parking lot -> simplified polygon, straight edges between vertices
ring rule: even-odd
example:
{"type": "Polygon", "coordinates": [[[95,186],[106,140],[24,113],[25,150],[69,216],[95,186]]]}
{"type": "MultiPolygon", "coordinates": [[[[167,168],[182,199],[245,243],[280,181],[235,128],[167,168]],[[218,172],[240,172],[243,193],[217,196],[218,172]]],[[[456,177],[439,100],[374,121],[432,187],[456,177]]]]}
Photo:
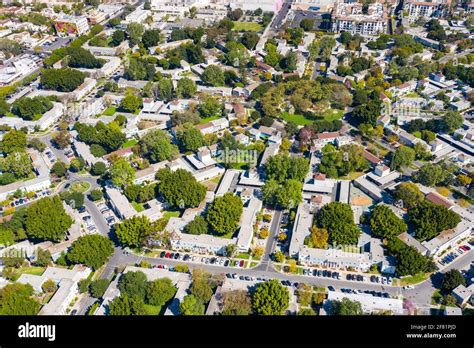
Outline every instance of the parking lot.
{"type": "Polygon", "coordinates": [[[450,252],[446,255],[440,258],[438,261],[441,266],[441,267],[449,265],[449,264],[462,255],[467,252],[470,251],[473,246],[474,243],[470,242],[469,242],[455,248],[450,252]]]}
{"type": "MultiPolygon", "coordinates": [[[[44,197],[49,196],[51,195],[52,191],[50,190],[46,190],[35,193],[34,196],[28,197],[24,197],[13,200],[9,205],[12,207],[17,208],[23,205],[27,204],[44,197]]],[[[0,211],[3,211],[3,207],[0,207],[0,211]]]]}
{"type": "Polygon", "coordinates": [[[345,280],[359,282],[367,282],[384,285],[393,285],[393,279],[388,276],[370,275],[365,275],[349,273],[342,274],[342,273],[335,271],[325,270],[321,270],[305,268],[303,271],[303,275],[315,277],[330,278],[340,280],[345,280]]]}
{"type": "Polygon", "coordinates": [[[107,206],[105,202],[97,202],[96,205],[98,209],[104,218],[107,223],[109,227],[111,227],[120,220],[118,220],[118,219],[112,210],[107,206]]]}

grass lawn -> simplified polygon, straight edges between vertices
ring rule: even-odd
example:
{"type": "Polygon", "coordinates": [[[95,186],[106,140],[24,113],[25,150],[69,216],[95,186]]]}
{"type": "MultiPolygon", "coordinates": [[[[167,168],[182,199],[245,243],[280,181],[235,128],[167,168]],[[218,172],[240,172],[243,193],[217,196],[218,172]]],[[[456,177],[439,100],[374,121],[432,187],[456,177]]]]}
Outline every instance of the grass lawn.
{"type": "Polygon", "coordinates": [[[165,211],[163,215],[163,218],[170,219],[168,218],[174,217],[178,217],[182,214],[181,213],[178,209],[177,211],[165,211]]]}
{"type": "Polygon", "coordinates": [[[249,169],[249,164],[245,162],[240,162],[242,163],[231,163],[230,166],[231,169],[241,170],[245,170],[249,169]]]}
{"type": "Polygon", "coordinates": [[[104,116],[113,116],[115,114],[116,110],[116,108],[114,107],[109,107],[105,109],[103,113],[104,116]]]}
{"type": "Polygon", "coordinates": [[[161,311],[161,306],[157,306],[146,304],[145,303],[144,308],[147,316],[148,315],[160,315],[161,311]]]}
{"type": "Polygon", "coordinates": [[[235,258],[244,259],[249,259],[249,256],[251,256],[247,253],[240,253],[236,255],[235,258]]]}
{"type": "Polygon", "coordinates": [[[256,262],[251,262],[250,267],[251,268],[255,267],[259,264],[256,262]]]}
{"type": "Polygon", "coordinates": [[[352,172],[350,173],[346,176],[341,178],[341,179],[346,180],[354,180],[363,175],[364,175],[364,172],[352,172]]]}
{"type": "Polygon", "coordinates": [[[415,92],[411,92],[405,95],[406,98],[417,98],[421,96],[417,93],[415,92]]]}
{"type": "Polygon", "coordinates": [[[126,148],[131,147],[137,144],[139,142],[135,139],[131,139],[122,144],[121,148],[126,148]]]}
{"type": "Polygon", "coordinates": [[[430,274],[424,273],[419,273],[419,274],[412,276],[405,277],[401,279],[401,286],[415,284],[419,283],[427,279],[429,275],[430,274]]]}
{"type": "Polygon", "coordinates": [[[4,115],[7,117],[16,117],[12,112],[8,112],[4,115]]]}
{"type": "Polygon", "coordinates": [[[87,182],[76,182],[71,185],[71,189],[74,191],[83,193],[89,190],[89,189],[91,185],[87,182]]]}
{"type": "Polygon", "coordinates": [[[145,210],[145,209],[142,204],[138,203],[134,201],[131,203],[134,208],[137,212],[141,212],[145,210]]]}
{"type": "Polygon", "coordinates": [[[238,31],[242,30],[249,31],[259,31],[263,30],[263,28],[259,23],[251,22],[245,22],[233,21],[234,26],[233,26],[232,30],[238,31]]]}
{"type": "Polygon", "coordinates": [[[335,109],[331,109],[327,111],[323,116],[326,121],[332,121],[336,120],[341,119],[344,113],[344,111],[342,110],[335,109]]]}
{"type": "Polygon", "coordinates": [[[220,184],[219,183],[223,175],[220,175],[210,180],[212,182],[216,184],[220,184]]]}
{"type": "Polygon", "coordinates": [[[436,305],[441,304],[442,299],[442,295],[440,294],[440,290],[438,289],[436,289],[433,294],[431,299],[431,303],[432,305],[436,305]]]}
{"type": "Polygon", "coordinates": [[[287,122],[289,121],[293,121],[295,123],[300,126],[308,125],[313,123],[313,120],[310,120],[304,117],[303,115],[299,114],[291,114],[287,112],[285,112],[281,114],[280,117],[287,122]]]}
{"type": "Polygon", "coordinates": [[[14,275],[12,280],[15,281],[22,275],[20,274],[28,274],[40,276],[44,273],[45,269],[45,267],[33,266],[29,266],[31,267],[21,267],[17,269],[15,269],[15,275],[14,275]]]}
{"type": "Polygon", "coordinates": [[[208,118],[202,118],[200,122],[198,123],[200,124],[204,124],[209,122],[220,118],[222,116],[218,115],[214,115],[216,116],[206,117],[208,118]]]}

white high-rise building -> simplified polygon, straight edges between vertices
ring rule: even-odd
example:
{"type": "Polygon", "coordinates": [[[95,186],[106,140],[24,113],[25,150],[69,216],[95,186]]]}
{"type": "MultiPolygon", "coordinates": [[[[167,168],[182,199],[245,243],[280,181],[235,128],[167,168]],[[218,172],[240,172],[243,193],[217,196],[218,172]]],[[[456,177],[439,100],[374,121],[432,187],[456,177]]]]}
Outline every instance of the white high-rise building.
{"type": "Polygon", "coordinates": [[[335,5],[331,15],[332,19],[332,31],[337,33],[344,32],[350,32],[351,34],[370,35],[378,35],[387,31],[387,26],[388,20],[387,9],[382,3],[377,3],[369,4],[367,11],[363,11],[363,3],[344,3],[340,2],[335,5]]]}

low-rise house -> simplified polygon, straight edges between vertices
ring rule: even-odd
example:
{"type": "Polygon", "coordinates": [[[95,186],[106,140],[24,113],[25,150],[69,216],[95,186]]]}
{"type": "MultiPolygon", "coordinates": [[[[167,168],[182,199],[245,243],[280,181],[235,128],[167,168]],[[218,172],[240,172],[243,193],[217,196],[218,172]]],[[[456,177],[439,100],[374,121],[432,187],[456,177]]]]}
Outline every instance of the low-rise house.
{"type": "Polygon", "coordinates": [[[463,305],[467,304],[469,302],[474,303],[473,294],[474,296],[474,283],[466,287],[462,284],[455,288],[452,292],[453,297],[455,298],[458,304],[462,306],[463,305]]]}
{"type": "Polygon", "coordinates": [[[332,313],[332,302],[337,301],[341,301],[345,298],[350,299],[348,300],[359,302],[361,305],[363,312],[367,314],[378,314],[389,313],[393,315],[403,315],[404,313],[403,300],[399,299],[379,297],[366,294],[352,294],[344,293],[337,291],[329,291],[328,294],[327,300],[324,302],[323,307],[327,313],[332,313]]]}
{"type": "Polygon", "coordinates": [[[254,223],[255,225],[257,215],[260,211],[262,207],[262,201],[255,197],[251,197],[244,209],[242,216],[240,220],[240,230],[238,234],[237,240],[237,244],[239,251],[243,252],[247,252],[250,248],[254,232],[254,223]]]}
{"type": "Polygon", "coordinates": [[[440,254],[445,250],[452,246],[457,244],[461,240],[468,237],[472,234],[472,223],[466,220],[462,220],[454,229],[448,230],[442,232],[437,236],[428,241],[422,242],[422,245],[427,248],[428,252],[427,255],[434,257],[440,254]]]}
{"type": "Polygon", "coordinates": [[[229,121],[225,118],[220,118],[215,120],[214,120],[204,124],[200,124],[195,126],[196,128],[200,130],[203,135],[214,133],[227,129],[229,126],[229,121]]]}

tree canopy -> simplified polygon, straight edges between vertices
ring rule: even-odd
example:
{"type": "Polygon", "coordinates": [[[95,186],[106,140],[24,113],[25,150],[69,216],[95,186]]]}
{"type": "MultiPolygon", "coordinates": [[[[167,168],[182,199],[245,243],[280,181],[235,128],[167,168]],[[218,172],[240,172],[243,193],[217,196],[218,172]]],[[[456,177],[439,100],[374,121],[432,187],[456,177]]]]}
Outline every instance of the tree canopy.
{"type": "Polygon", "coordinates": [[[386,238],[393,238],[397,236],[401,233],[406,231],[407,227],[404,221],[395,214],[388,206],[384,205],[377,205],[372,211],[370,217],[370,226],[374,234],[379,237],[386,238]]]}
{"type": "Polygon", "coordinates": [[[178,149],[176,145],[172,144],[167,134],[161,130],[155,130],[147,133],[141,138],[139,143],[140,147],[141,153],[149,159],[153,163],[160,162],[166,160],[171,160],[179,153],[178,149]]]}
{"type": "Polygon", "coordinates": [[[225,234],[234,232],[238,228],[241,215],[243,211],[243,205],[240,197],[228,192],[222,196],[216,198],[209,208],[207,218],[210,227],[218,234],[225,234]]]}
{"type": "Polygon", "coordinates": [[[120,223],[115,225],[115,232],[120,243],[127,246],[132,247],[140,247],[143,243],[145,239],[149,234],[151,229],[151,224],[149,220],[146,216],[134,216],[120,223]]]}
{"type": "Polygon", "coordinates": [[[78,238],[71,246],[67,254],[67,259],[72,263],[81,263],[96,270],[106,263],[113,252],[113,245],[110,239],[104,236],[98,235],[86,235],[78,238]]]}
{"type": "Polygon", "coordinates": [[[183,169],[179,169],[173,172],[168,168],[158,170],[156,176],[159,181],[158,190],[168,204],[173,207],[177,207],[183,209],[187,207],[197,207],[205,197],[206,189],[202,184],[198,183],[192,174],[188,171],[183,169]]]}
{"type": "Polygon", "coordinates": [[[60,241],[64,239],[67,231],[73,222],[72,218],[67,214],[59,197],[58,196],[41,198],[27,207],[25,219],[25,228],[27,235],[31,238],[42,240],[60,241]]]}
{"type": "Polygon", "coordinates": [[[289,301],[289,290],[281,284],[278,280],[274,279],[266,282],[259,283],[252,297],[252,306],[255,313],[259,315],[282,315],[284,310],[288,309],[289,301]]]}
{"type": "Polygon", "coordinates": [[[41,75],[40,82],[44,89],[55,90],[59,92],[69,92],[73,91],[83,83],[85,78],[85,74],[77,70],[68,68],[63,68],[59,69],[42,69],[41,75]]]}
{"type": "Polygon", "coordinates": [[[340,301],[333,301],[332,304],[332,308],[334,315],[363,315],[362,307],[360,302],[356,301],[353,301],[347,298],[344,298],[340,301]]]}
{"type": "Polygon", "coordinates": [[[434,204],[426,201],[409,210],[409,214],[408,214],[410,222],[414,225],[416,231],[415,236],[418,240],[422,241],[431,239],[437,236],[441,232],[450,229],[455,228],[461,220],[461,217],[455,212],[446,208],[445,206],[434,204]]]}
{"type": "Polygon", "coordinates": [[[359,229],[356,224],[355,226],[353,212],[349,204],[338,202],[331,202],[331,203],[324,205],[318,213],[316,220],[318,227],[326,229],[329,234],[329,240],[334,245],[346,245],[357,244],[360,233],[359,229]]]}
{"type": "Polygon", "coordinates": [[[33,287],[29,284],[25,284],[16,283],[12,284],[8,284],[0,290],[0,315],[37,315],[41,306],[39,302],[32,297],[33,293],[33,287]]]}

